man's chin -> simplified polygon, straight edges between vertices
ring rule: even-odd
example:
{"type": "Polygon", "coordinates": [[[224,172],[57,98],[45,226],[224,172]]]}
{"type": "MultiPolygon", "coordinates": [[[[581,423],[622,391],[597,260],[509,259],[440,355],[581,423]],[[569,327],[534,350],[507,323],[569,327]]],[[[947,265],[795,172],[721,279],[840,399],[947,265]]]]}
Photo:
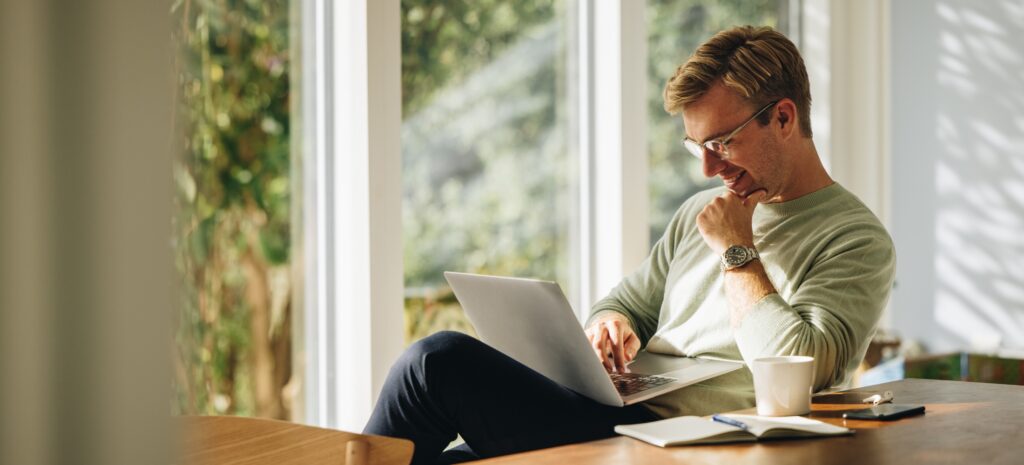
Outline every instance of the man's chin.
{"type": "Polygon", "coordinates": [[[735,195],[745,200],[752,195],[760,191],[767,193],[766,189],[761,187],[757,187],[751,186],[744,189],[740,189],[729,187],[727,185],[727,189],[735,195]]]}
{"type": "Polygon", "coordinates": [[[745,198],[742,191],[726,186],[727,190],[738,197],[745,198]]]}
{"type": "Polygon", "coordinates": [[[725,186],[730,192],[739,197],[744,199],[748,197],[751,193],[756,192],[757,189],[745,188],[747,189],[737,188],[738,187],[725,186]]]}

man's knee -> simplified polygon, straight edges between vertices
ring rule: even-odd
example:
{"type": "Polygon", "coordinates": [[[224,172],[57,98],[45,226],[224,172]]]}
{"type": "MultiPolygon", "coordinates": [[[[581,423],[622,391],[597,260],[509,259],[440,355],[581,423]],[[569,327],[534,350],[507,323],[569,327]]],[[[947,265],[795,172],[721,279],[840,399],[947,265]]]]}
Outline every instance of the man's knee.
{"type": "Polygon", "coordinates": [[[427,371],[439,370],[443,371],[451,367],[463,366],[471,355],[481,344],[478,340],[466,334],[453,331],[442,331],[426,337],[412,344],[402,355],[397,364],[401,366],[406,370],[411,370],[425,376],[427,371]]]}

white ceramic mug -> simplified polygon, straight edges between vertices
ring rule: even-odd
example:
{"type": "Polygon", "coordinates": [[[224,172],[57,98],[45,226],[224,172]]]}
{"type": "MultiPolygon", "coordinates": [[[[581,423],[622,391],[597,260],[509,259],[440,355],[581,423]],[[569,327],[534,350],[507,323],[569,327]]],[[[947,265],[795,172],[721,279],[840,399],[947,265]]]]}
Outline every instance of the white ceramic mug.
{"type": "Polygon", "coordinates": [[[755,359],[751,366],[753,377],[758,416],[787,416],[808,414],[811,409],[811,397],[814,375],[814,358],[807,356],[781,356],[755,359]]]}

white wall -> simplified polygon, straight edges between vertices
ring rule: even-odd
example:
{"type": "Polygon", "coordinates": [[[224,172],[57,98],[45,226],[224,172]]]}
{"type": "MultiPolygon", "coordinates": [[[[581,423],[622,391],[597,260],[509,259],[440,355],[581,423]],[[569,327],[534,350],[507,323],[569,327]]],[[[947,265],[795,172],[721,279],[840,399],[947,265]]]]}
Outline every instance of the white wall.
{"type": "Polygon", "coordinates": [[[1024,349],[1024,1],[908,0],[892,2],[891,173],[892,231],[898,252],[897,286],[892,297],[892,325],[906,338],[918,338],[934,351],[1005,348],[1024,349]]]}

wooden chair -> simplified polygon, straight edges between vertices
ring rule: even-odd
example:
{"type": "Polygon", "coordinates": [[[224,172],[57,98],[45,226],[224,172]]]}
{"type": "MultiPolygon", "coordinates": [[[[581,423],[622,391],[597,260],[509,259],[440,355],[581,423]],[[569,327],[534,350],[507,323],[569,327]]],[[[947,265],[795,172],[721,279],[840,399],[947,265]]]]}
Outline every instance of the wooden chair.
{"type": "Polygon", "coordinates": [[[225,416],[182,416],[184,451],[182,463],[188,465],[318,465],[322,464],[343,465],[408,465],[411,461],[413,450],[413,442],[403,439],[365,435],[308,426],[276,420],[225,416]]]}

